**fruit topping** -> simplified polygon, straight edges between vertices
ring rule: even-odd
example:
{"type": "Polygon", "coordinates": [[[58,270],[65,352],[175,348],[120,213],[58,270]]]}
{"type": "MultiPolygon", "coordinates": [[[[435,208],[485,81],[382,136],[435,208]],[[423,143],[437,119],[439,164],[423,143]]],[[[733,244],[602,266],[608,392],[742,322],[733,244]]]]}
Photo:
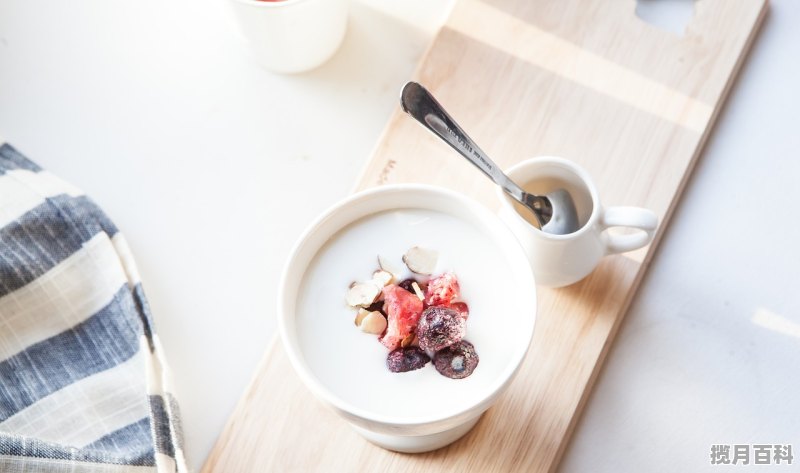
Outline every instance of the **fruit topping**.
{"type": "Polygon", "coordinates": [[[453,309],[442,306],[431,306],[424,310],[420,318],[416,333],[419,338],[419,344],[422,349],[429,353],[436,352],[459,342],[465,334],[466,326],[466,322],[459,312],[453,309]]]}
{"type": "Polygon", "coordinates": [[[430,275],[435,271],[438,258],[438,254],[436,251],[427,249],[420,247],[414,247],[409,249],[403,257],[403,261],[410,270],[415,273],[425,275],[430,275]]]}
{"type": "Polygon", "coordinates": [[[443,349],[437,352],[434,356],[433,361],[435,367],[440,374],[453,379],[461,379],[469,376],[472,374],[479,362],[479,358],[472,344],[466,340],[462,340],[456,344],[443,349]]]}
{"type": "Polygon", "coordinates": [[[448,306],[456,299],[460,297],[460,287],[456,275],[450,271],[432,279],[428,283],[425,294],[425,302],[427,306],[432,306],[443,305],[448,306]]]}
{"type": "Polygon", "coordinates": [[[458,311],[462,318],[466,321],[469,316],[469,308],[467,304],[463,302],[453,302],[449,307],[457,311],[458,311]]]}
{"type": "Polygon", "coordinates": [[[386,316],[385,312],[383,310],[384,305],[384,301],[381,299],[379,299],[367,307],[366,306],[366,311],[370,312],[375,311],[377,311],[381,313],[385,316],[386,316]]]}
{"type": "Polygon", "coordinates": [[[419,369],[423,367],[430,361],[430,357],[423,351],[416,347],[409,347],[405,348],[398,348],[390,352],[387,357],[386,363],[389,370],[396,373],[410,371],[419,369]]]}
{"type": "Polygon", "coordinates": [[[402,281],[398,284],[400,287],[413,294],[416,294],[415,289],[414,291],[413,285],[416,284],[421,288],[423,287],[419,282],[412,278],[409,278],[402,281]]]}
{"type": "Polygon", "coordinates": [[[438,373],[453,379],[464,378],[471,375],[480,360],[473,345],[463,339],[470,310],[467,304],[460,300],[460,287],[458,279],[452,271],[433,275],[437,264],[438,252],[420,247],[412,247],[403,257],[403,261],[416,276],[397,282],[399,275],[407,272],[394,269],[391,261],[379,254],[378,259],[379,268],[374,271],[370,280],[351,283],[346,295],[347,303],[358,310],[353,322],[362,332],[377,335],[378,340],[390,351],[385,361],[391,372],[405,372],[422,368],[432,359],[438,373]]]}
{"type": "Polygon", "coordinates": [[[423,310],[423,303],[416,296],[405,290],[397,285],[390,285],[383,288],[384,306],[384,311],[387,315],[388,319],[388,326],[385,335],[381,338],[381,342],[388,348],[392,350],[398,347],[403,339],[413,332],[418,322],[423,310]]]}

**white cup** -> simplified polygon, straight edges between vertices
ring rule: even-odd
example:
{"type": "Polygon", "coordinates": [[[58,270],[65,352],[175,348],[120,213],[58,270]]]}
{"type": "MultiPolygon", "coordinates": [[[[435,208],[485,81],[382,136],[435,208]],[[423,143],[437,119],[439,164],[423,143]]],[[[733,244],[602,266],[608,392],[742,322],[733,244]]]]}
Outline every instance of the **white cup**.
{"type": "Polygon", "coordinates": [[[257,61],[265,68],[273,72],[294,73],[310,70],[322,64],[333,55],[342,42],[346,29],[348,10],[348,0],[289,0],[269,1],[247,0],[231,0],[231,4],[243,34],[250,44],[257,61]]]}
{"type": "Polygon", "coordinates": [[[575,283],[590,274],[603,256],[635,250],[648,244],[653,238],[659,220],[652,211],[637,207],[612,207],[603,209],[596,188],[587,172],[575,163],[562,158],[545,156],[531,159],[521,162],[507,170],[506,174],[526,191],[540,195],[544,195],[558,188],[564,188],[569,192],[575,202],[581,227],[575,232],[564,235],[556,235],[543,232],[533,225],[534,218],[532,214],[498,188],[498,195],[501,201],[499,216],[511,229],[527,254],[535,276],[536,283],[544,286],[559,287],[575,283]],[[607,231],[610,227],[627,227],[637,230],[627,234],[613,234],[607,231]]]}

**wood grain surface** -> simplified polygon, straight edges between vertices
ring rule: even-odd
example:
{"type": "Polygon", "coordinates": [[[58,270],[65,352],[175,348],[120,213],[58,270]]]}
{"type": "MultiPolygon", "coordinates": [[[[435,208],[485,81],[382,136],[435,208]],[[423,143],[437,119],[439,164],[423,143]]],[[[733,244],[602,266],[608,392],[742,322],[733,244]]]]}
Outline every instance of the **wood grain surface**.
{"type": "MultiPolygon", "coordinates": [[[[695,3],[695,14],[683,37],[657,29],[636,18],[634,0],[459,0],[413,77],[427,87],[491,157],[504,167],[535,155],[558,155],[578,162],[593,176],[605,205],[640,205],[654,210],[663,222],[652,245],[628,255],[606,257],[592,275],[578,284],[558,290],[539,287],[538,321],[532,346],[514,383],[468,435],[448,447],[425,454],[402,454],[386,451],[363,440],[347,424],[317,401],[296,377],[278,340],[267,350],[249,386],[207,460],[203,473],[427,471],[514,472],[552,471],[556,467],[617,330],[725,98],[727,92],[766,11],[766,0],[703,0],[695,3]]],[[[428,182],[465,192],[493,209],[498,207],[492,183],[397,108],[355,188],[402,182],[428,182]]]]}

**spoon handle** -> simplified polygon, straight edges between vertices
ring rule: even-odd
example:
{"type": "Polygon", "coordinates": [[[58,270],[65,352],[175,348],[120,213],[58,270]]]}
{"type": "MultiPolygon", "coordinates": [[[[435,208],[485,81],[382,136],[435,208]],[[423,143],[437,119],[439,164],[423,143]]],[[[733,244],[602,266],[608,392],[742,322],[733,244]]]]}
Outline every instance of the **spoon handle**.
{"type": "Polygon", "coordinates": [[[401,94],[401,104],[404,111],[447,143],[484,173],[514,198],[525,205],[523,190],[510,180],[502,171],[477,145],[424,87],[415,82],[408,82],[404,87],[401,94]]]}

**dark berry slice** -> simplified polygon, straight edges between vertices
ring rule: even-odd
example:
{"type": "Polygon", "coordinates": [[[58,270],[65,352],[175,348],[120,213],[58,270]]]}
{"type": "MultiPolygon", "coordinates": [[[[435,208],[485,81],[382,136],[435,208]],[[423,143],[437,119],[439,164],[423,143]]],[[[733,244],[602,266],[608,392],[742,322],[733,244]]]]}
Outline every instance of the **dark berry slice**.
{"type": "Polygon", "coordinates": [[[411,285],[415,282],[421,287],[419,288],[423,288],[423,286],[420,282],[413,278],[409,278],[400,282],[398,285],[402,288],[411,293],[416,295],[416,293],[411,285]]]}
{"type": "Polygon", "coordinates": [[[443,349],[437,352],[434,356],[433,362],[435,367],[440,374],[449,378],[456,379],[461,379],[470,376],[478,364],[479,358],[472,344],[466,340],[462,340],[456,344],[443,349]]]}
{"type": "Polygon", "coordinates": [[[419,320],[417,332],[420,347],[428,353],[432,353],[459,342],[465,334],[466,326],[466,322],[459,312],[451,308],[440,306],[433,306],[424,310],[419,320]]]}
{"type": "Polygon", "coordinates": [[[404,348],[398,348],[390,352],[387,357],[386,363],[389,370],[396,373],[401,372],[405,372],[419,369],[423,367],[430,361],[430,357],[423,351],[419,348],[415,347],[408,347],[404,348]]]}
{"type": "Polygon", "coordinates": [[[387,315],[384,311],[384,303],[385,301],[381,299],[373,303],[364,310],[369,311],[367,312],[377,311],[381,313],[385,316],[387,315]]]}

